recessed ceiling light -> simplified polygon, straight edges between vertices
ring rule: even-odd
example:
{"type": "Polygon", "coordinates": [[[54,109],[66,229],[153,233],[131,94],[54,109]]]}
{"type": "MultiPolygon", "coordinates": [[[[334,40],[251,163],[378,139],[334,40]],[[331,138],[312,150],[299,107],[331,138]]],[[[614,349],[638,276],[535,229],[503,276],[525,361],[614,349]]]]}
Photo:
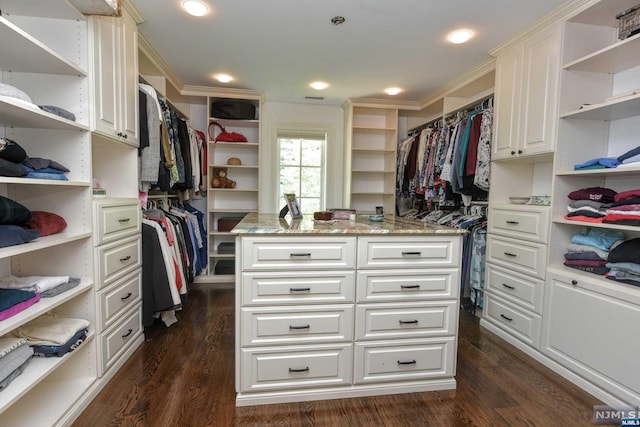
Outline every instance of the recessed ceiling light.
{"type": "Polygon", "coordinates": [[[227,74],[221,73],[214,75],[214,78],[220,82],[223,83],[228,83],[232,81],[233,79],[233,77],[227,74]]]}
{"type": "Polygon", "coordinates": [[[388,87],[383,91],[389,95],[395,95],[399,94],[402,90],[400,88],[396,87],[388,87]]]}
{"type": "Polygon", "coordinates": [[[342,16],[336,16],[332,18],[330,20],[332,24],[337,26],[342,24],[347,20],[342,16]]]}
{"type": "Polygon", "coordinates": [[[191,15],[199,17],[205,15],[208,11],[208,6],[204,3],[200,1],[196,0],[184,0],[183,5],[184,9],[191,15]]]}
{"type": "Polygon", "coordinates": [[[470,39],[473,35],[472,31],[468,29],[461,29],[452,32],[448,34],[447,39],[451,42],[455,44],[459,44],[464,43],[470,39]]]}
{"type": "Polygon", "coordinates": [[[315,81],[310,84],[310,87],[317,90],[322,90],[326,89],[329,85],[328,83],[321,81],[315,81]]]}

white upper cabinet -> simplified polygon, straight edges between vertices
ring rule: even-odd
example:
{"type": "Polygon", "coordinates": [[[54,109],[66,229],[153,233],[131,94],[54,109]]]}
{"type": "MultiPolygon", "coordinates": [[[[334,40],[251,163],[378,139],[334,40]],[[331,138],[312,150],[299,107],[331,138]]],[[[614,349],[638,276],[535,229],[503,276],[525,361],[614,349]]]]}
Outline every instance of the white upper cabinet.
{"type": "Polygon", "coordinates": [[[496,107],[495,124],[496,134],[493,146],[492,159],[497,160],[554,152],[556,134],[557,100],[559,76],[559,52],[561,32],[560,25],[555,25],[541,32],[524,43],[498,56],[496,64],[496,107]]]}
{"type": "Polygon", "coordinates": [[[123,10],[123,16],[118,18],[95,16],[90,19],[92,43],[91,49],[92,82],[94,112],[92,120],[92,130],[133,145],[138,145],[138,96],[137,87],[138,63],[137,59],[138,51],[138,36],[136,22],[123,10]]]}

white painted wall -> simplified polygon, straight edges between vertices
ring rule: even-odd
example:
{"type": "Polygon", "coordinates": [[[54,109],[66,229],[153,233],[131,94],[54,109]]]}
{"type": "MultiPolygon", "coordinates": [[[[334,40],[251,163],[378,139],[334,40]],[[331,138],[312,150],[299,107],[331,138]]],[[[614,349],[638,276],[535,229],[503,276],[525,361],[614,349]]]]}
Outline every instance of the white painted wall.
{"type": "Polygon", "coordinates": [[[278,127],[284,127],[290,125],[300,128],[307,126],[312,129],[323,128],[327,130],[328,135],[326,159],[327,163],[327,208],[342,207],[344,159],[344,113],[341,107],[312,104],[307,104],[267,101],[262,104],[261,119],[262,130],[261,143],[261,167],[260,172],[261,188],[259,210],[264,213],[277,213],[284,204],[276,205],[277,177],[277,142],[275,138],[275,132],[278,127]]]}

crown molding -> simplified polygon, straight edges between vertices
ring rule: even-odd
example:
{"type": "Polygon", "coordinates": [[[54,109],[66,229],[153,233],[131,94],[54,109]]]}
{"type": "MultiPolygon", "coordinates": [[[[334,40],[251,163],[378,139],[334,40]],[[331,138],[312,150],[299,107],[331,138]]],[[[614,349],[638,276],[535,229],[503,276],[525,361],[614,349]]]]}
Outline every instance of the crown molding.
{"type": "Polygon", "coordinates": [[[489,54],[495,57],[512,48],[523,43],[523,42],[537,33],[555,24],[566,20],[578,12],[599,2],[605,0],[574,0],[560,6],[547,14],[538,20],[536,22],[502,44],[489,51],[489,54]]]}
{"type": "Polygon", "coordinates": [[[126,9],[129,14],[136,23],[138,25],[139,25],[145,21],[144,18],[136,6],[135,7],[131,1],[132,0],[121,0],[121,4],[124,9],[126,9]]]}
{"type": "Polygon", "coordinates": [[[427,96],[420,103],[420,110],[441,101],[445,96],[455,96],[454,93],[470,83],[494,71],[495,70],[496,62],[495,58],[489,58],[488,60],[465,72],[446,84],[435,92],[427,96]]]}
{"type": "Polygon", "coordinates": [[[140,31],[138,37],[138,48],[141,53],[145,55],[149,60],[162,74],[166,78],[174,88],[180,92],[184,86],[184,85],[178,76],[162,58],[140,31]]]}
{"type": "Polygon", "coordinates": [[[259,92],[252,90],[221,87],[208,86],[184,85],[180,91],[180,95],[191,96],[211,96],[233,98],[239,98],[250,99],[263,100],[263,95],[259,92]]]}

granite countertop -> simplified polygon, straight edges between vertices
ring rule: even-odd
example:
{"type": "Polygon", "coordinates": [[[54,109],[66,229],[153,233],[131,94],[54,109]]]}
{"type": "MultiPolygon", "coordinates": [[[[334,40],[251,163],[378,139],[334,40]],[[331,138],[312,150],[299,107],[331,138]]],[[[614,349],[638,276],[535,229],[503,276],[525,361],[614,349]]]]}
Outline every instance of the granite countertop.
{"type": "Polygon", "coordinates": [[[453,235],[466,234],[467,230],[386,215],[382,222],[369,221],[368,215],[357,215],[356,221],[342,220],[334,220],[326,221],[314,220],[312,215],[296,220],[279,218],[278,214],[269,214],[249,213],[231,232],[239,235],[252,234],[351,234],[355,235],[372,234],[431,235],[453,235]]]}

